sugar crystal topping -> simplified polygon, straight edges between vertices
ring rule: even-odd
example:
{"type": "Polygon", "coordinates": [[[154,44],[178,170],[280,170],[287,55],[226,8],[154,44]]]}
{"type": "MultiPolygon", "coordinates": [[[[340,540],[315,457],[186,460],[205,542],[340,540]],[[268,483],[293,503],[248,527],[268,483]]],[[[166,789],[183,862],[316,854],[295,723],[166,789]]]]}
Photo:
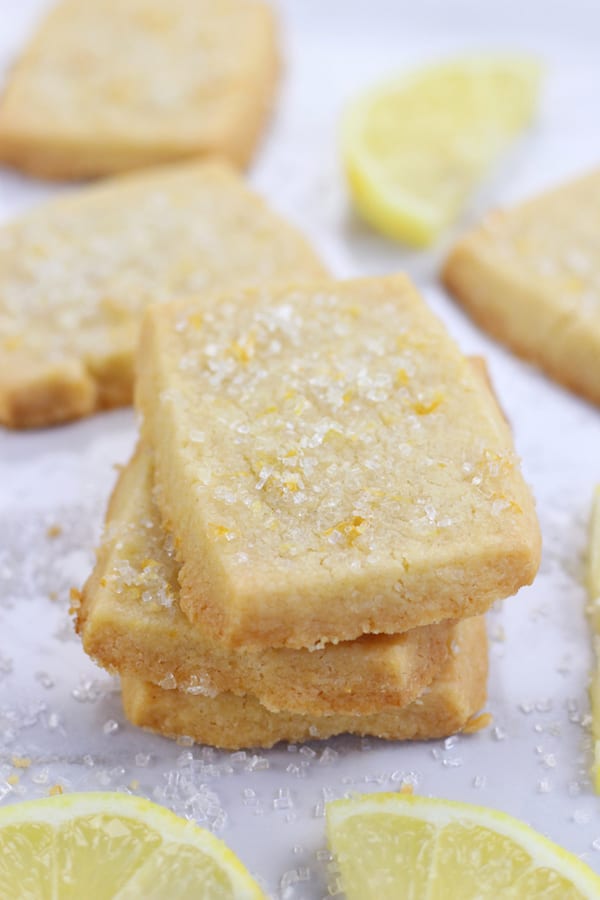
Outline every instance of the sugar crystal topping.
{"type": "Polygon", "coordinates": [[[209,288],[223,289],[307,272],[320,275],[321,267],[301,238],[246,192],[237,179],[212,166],[183,168],[154,179],[148,177],[110,187],[94,188],[77,198],[61,198],[0,230],[0,354],[34,354],[36,360],[57,363],[73,357],[96,359],[125,345],[133,351],[140,316],[147,305],[209,288]]]}
{"type": "Polygon", "coordinates": [[[193,489],[206,516],[206,532],[219,549],[238,567],[268,546],[282,567],[305,553],[318,553],[326,566],[328,557],[343,554],[359,566],[376,562],[382,553],[399,559],[410,544],[428,538],[451,542],[466,520],[488,521],[521,515],[521,508],[505,485],[515,463],[506,432],[499,425],[473,371],[421,303],[398,297],[398,287],[365,288],[366,295],[352,285],[249,293],[228,299],[204,298],[173,308],[167,341],[170,356],[181,361],[161,399],[162,410],[180,423],[184,457],[195,474],[193,489]]]}

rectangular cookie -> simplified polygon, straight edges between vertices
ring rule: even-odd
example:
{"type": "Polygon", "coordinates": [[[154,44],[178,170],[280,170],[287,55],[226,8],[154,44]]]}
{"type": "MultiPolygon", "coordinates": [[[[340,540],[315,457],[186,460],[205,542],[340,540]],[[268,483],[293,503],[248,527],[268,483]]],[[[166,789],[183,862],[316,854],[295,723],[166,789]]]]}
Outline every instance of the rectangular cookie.
{"type": "Polygon", "coordinates": [[[109,175],[132,169],[206,155],[221,155],[240,167],[248,164],[273,100],[278,68],[275,21],[270,5],[254,0],[64,0],[49,13],[10,73],[0,104],[0,160],[29,173],[43,178],[76,179],[109,175]]]}
{"type": "Polygon", "coordinates": [[[110,503],[103,540],[94,571],[85,586],[77,614],[77,630],[81,635],[85,651],[106,668],[157,684],[212,697],[225,692],[255,695],[265,708],[321,715],[336,713],[366,713],[411,702],[429,684],[448,658],[457,627],[450,623],[428,626],[397,636],[369,636],[317,650],[269,649],[253,652],[240,648],[232,653],[207,637],[202,622],[192,626],[178,607],[178,567],[152,498],[152,463],[150,450],[140,446],[131,462],[122,470],[110,503]]]}
{"type": "Polygon", "coordinates": [[[144,420],[143,432],[155,455],[156,501],[180,562],[181,607],[191,621],[201,621],[213,638],[227,645],[309,647],[356,638],[365,633],[398,633],[418,626],[481,613],[496,599],[507,596],[533,579],[539,562],[539,531],[531,495],[523,481],[507,425],[488,389],[404,276],[238,291],[218,299],[207,295],[150,309],[144,320],[138,360],[137,403],[144,420]]]}
{"type": "Polygon", "coordinates": [[[450,254],[443,271],[443,280],[448,289],[482,327],[522,356],[535,363],[556,380],[595,403],[600,404],[600,169],[584,177],[566,184],[508,211],[492,213],[482,225],[459,241],[450,254]]]}
{"type": "Polygon", "coordinates": [[[126,716],[134,724],[171,737],[186,736],[198,742],[232,750],[255,747],[270,747],[281,741],[302,741],[328,738],[343,733],[374,736],[394,740],[419,740],[443,738],[463,729],[486,700],[487,644],[484,618],[476,617],[459,623],[455,649],[442,671],[420,697],[403,709],[389,709],[359,716],[279,713],[269,711],[251,695],[242,697],[229,693],[214,697],[196,696],[177,690],[169,691],[129,675],[122,677],[122,696],[126,716]]]}
{"type": "Polygon", "coordinates": [[[52,424],[131,402],[133,383],[133,359],[142,313],[147,305],[192,292],[226,289],[268,280],[324,276],[324,269],[300,233],[276,216],[227,164],[207,162],[179,164],[115,179],[50,201],[0,229],[0,424],[21,428],[52,424]]]}

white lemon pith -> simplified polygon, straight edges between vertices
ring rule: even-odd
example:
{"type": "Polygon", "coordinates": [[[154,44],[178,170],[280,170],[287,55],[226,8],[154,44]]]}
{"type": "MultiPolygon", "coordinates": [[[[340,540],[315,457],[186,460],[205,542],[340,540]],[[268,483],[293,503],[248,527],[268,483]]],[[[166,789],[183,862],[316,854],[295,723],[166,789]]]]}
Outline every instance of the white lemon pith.
{"type": "Polygon", "coordinates": [[[593,776],[596,792],[600,794],[600,484],[595,491],[592,506],[590,525],[587,580],[589,597],[588,614],[593,633],[592,637],[596,661],[594,670],[592,674],[590,688],[592,715],[592,728],[594,744],[593,776]]]}
{"type": "Polygon", "coordinates": [[[360,215],[377,230],[390,237],[417,246],[427,246],[456,218],[476,183],[507,147],[518,132],[531,120],[535,108],[540,77],[540,67],[530,59],[481,57],[442,64],[384,84],[367,93],[348,107],[342,123],[342,154],[352,199],[360,215]]]}
{"type": "Polygon", "coordinates": [[[395,793],[370,795],[332,802],[327,807],[327,829],[330,848],[335,854],[347,900],[395,900],[400,897],[433,900],[516,900],[596,898],[600,897],[600,879],[576,857],[551,842],[520,821],[496,811],[466,804],[395,793]]]}
{"type": "Polygon", "coordinates": [[[175,896],[181,900],[264,900],[264,895],[234,854],[209,832],[146,800],[116,793],[80,793],[17,804],[0,809],[0,881],[2,897],[6,900],[69,900],[84,897],[88,900],[133,900],[175,896]]]}

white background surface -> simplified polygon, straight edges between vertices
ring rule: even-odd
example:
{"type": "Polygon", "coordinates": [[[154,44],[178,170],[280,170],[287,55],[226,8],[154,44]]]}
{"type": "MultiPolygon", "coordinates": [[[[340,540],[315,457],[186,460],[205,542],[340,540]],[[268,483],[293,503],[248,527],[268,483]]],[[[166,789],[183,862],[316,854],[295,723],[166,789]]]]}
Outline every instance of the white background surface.
{"type": "MultiPolygon", "coordinates": [[[[255,754],[229,754],[198,747],[187,748],[134,729],[123,721],[117,685],[86,658],[73,634],[68,614],[68,587],[82,583],[89,569],[107,497],[115,476],[113,464],[126,461],[136,436],[133,415],[127,409],[54,430],[21,434],[0,433],[0,803],[46,794],[53,783],[71,789],[133,789],[205,824],[224,837],[274,896],[319,900],[327,894],[323,801],[350,791],[395,790],[407,776],[420,792],[494,806],[521,817],[579,855],[600,873],[600,799],[592,794],[587,774],[591,761],[586,688],[591,660],[583,609],[582,567],[592,487],[600,480],[600,412],[561,389],[479,333],[436,284],[435,271],[453,237],[491,205],[510,202],[600,162],[600,8],[596,2],[426,2],[289,0],[280,4],[286,72],[276,117],[250,177],[275,206],[304,228],[338,275],[408,270],[466,352],[487,355],[500,399],[513,425],[525,473],[535,492],[544,536],[544,559],[537,581],[490,615],[491,665],[488,708],[495,725],[485,733],[432,744],[404,745],[349,738],[255,754]],[[467,51],[524,50],[536,53],[546,64],[545,87],[537,123],[481,191],[457,228],[431,253],[409,253],[369,233],[349,212],[336,151],[336,127],[343,102],[373,80],[416,64],[467,51]],[[8,783],[13,754],[33,759],[15,786],[8,783]],[[53,539],[45,532],[56,523],[63,532],[53,539]]],[[[42,3],[0,0],[0,68],[16,53],[42,3]]],[[[0,173],[0,218],[7,219],[54,189],[4,171],[0,173]]]]}

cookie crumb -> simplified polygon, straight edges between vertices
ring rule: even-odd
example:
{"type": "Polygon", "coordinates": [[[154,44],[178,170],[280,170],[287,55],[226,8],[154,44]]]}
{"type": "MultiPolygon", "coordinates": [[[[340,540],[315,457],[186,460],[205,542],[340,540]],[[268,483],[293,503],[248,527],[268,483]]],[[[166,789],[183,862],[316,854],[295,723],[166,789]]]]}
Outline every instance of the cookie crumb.
{"type": "Polygon", "coordinates": [[[493,715],[487,712],[478,715],[468,721],[463,729],[463,733],[469,734],[478,732],[490,726],[493,721],[493,715]]]}

